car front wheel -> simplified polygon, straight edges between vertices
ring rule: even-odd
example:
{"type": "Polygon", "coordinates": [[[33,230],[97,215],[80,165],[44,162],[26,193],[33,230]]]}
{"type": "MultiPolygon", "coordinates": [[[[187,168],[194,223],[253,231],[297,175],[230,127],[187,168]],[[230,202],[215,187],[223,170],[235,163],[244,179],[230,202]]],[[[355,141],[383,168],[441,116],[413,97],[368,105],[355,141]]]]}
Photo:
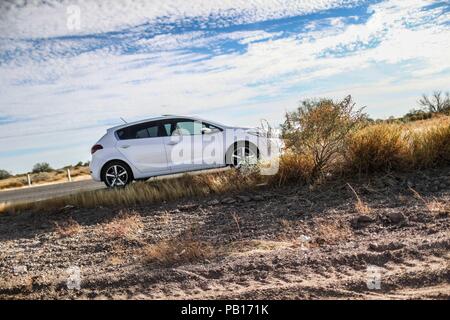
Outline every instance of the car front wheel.
{"type": "Polygon", "coordinates": [[[102,179],[108,188],[124,187],[132,181],[132,173],[128,165],[118,161],[113,161],[106,166],[103,171],[103,175],[102,179]]]}

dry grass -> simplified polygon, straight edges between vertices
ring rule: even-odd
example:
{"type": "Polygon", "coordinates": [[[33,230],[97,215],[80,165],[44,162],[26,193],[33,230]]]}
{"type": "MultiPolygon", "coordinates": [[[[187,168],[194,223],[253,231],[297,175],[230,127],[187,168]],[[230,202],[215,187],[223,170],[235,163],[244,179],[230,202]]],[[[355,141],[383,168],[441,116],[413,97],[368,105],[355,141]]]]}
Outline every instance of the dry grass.
{"type": "Polygon", "coordinates": [[[353,187],[348,183],[347,184],[348,186],[351,190],[354,195],[355,195],[356,199],[355,205],[355,209],[358,213],[368,215],[372,213],[372,211],[370,207],[361,199],[353,187]]]}
{"type": "Polygon", "coordinates": [[[294,153],[288,149],[280,159],[279,165],[279,169],[276,175],[269,177],[269,182],[273,184],[281,185],[292,182],[305,181],[309,181],[311,180],[314,168],[314,161],[312,155],[294,153]]]}
{"type": "MultiPolygon", "coordinates": [[[[65,169],[62,169],[49,172],[36,173],[31,175],[32,184],[36,185],[37,184],[66,181],[68,180],[67,173],[65,169]]],[[[21,174],[6,179],[0,180],[0,190],[8,189],[13,188],[23,187],[28,185],[27,174],[21,174]]],[[[72,178],[83,176],[89,176],[90,172],[89,168],[85,166],[78,166],[70,168],[72,178]]]]}
{"type": "Polygon", "coordinates": [[[82,229],[78,222],[71,218],[66,221],[60,222],[54,222],[55,227],[55,231],[58,235],[60,237],[71,237],[76,235],[82,231],[82,229]]]}
{"type": "Polygon", "coordinates": [[[409,162],[410,154],[409,132],[401,125],[397,124],[378,124],[371,125],[358,131],[351,135],[348,143],[346,155],[346,166],[351,172],[368,173],[403,168],[409,162]]]}
{"type": "Polygon", "coordinates": [[[450,204],[442,201],[437,200],[439,199],[433,198],[432,200],[428,200],[426,199],[415,190],[413,188],[409,187],[410,191],[413,193],[416,198],[417,199],[421,201],[427,209],[428,212],[433,215],[448,214],[450,213],[450,204]]]}
{"type": "Polygon", "coordinates": [[[118,239],[133,240],[137,240],[143,231],[144,225],[141,218],[137,213],[133,212],[121,212],[118,217],[115,218],[111,221],[104,225],[101,231],[102,235],[110,239],[118,239]]]}
{"type": "Polygon", "coordinates": [[[47,200],[36,202],[18,203],[10,205],[4,205],[3,211],[48,210],[61,208],[67,205],[72,205],[84,208],[94,208],[99,206],[114,207],[127,207],[142,204],[154,203],[169,200],[175,200],[181,198],[190,198],[231,191],[237,191],[249,188],[257,184],[264,178],[256,175],[243,175],[234,169],[223,172],[194,175],[185,175],[178,178],[159,180],[148,182],[138,182],[121,189],[89,191],[47,200]]]}
{"type": "Polygon", "coordinates": [[[144,247],[142,255],[143,255],[144,262],[152,264],[171,265],[200,261],[215,256],[215,251],[211,245],[203,241],[194,240],[188,237],[187,239],[179,238],[166,241],[162,241],[155,244],[150,244],[144,247]]]}
{"type": "Polygon", "coordinates": [[[412,166],[416,168],[426,168],[450,163],[450,124],[446,125],[436,126],[413,133],[412,150],[411,152],[413,157],[412,166]]]}
{"type": "Polygon", "coordinates": [[[314,242],[319,245],[325,243],[336,243],[342,241],[348,240],[353,234],[352,230],[348,224],[338,220],[334,221],[326,220],[327,219],[322,219],[315,222],[316,226],[314,232],[315,239],[314,242]]]}

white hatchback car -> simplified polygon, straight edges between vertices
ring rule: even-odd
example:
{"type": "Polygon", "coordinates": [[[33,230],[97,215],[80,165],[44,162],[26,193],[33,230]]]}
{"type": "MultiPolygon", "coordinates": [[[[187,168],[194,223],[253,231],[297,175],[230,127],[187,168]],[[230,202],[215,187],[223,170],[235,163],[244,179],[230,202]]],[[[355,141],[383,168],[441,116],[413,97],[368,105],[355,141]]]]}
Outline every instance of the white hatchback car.
{"type": "Polygon", "coordinates": [[[255,129],[232,127],[194,117],[178,116],[162,116],[117,126],[109,129],[106,134],[91,148],[92,159],[90,163],[90,169],[92,178],[97,181],[102,181],[109,187],[118,187],[126,185],[134,180],[146,179],[155,176],[205,169],[223,167],[228,165],[239,166],[246,162],[254,162],[267,157],[272,157],[274,151],[278,152],[279,148],[278,139],[273,139],[255,129]]]}

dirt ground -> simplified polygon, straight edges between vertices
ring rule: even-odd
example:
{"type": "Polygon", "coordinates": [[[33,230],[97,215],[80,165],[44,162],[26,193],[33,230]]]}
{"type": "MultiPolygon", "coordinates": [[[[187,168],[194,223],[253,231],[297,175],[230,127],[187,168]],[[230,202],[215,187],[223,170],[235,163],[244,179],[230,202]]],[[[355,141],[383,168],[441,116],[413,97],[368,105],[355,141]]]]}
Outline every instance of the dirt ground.
{"type": "Polygon", "coordinates": [[[68,206],[56,212],[5,214],[0,215],[0,299],[290,299],[450,299],[450,167],[432,171],[387,175],[371,178],[334,181],[315,186],[261,187],[252,192],[178,201],[130,208],[109,208],[84,209],[68,206]]]}

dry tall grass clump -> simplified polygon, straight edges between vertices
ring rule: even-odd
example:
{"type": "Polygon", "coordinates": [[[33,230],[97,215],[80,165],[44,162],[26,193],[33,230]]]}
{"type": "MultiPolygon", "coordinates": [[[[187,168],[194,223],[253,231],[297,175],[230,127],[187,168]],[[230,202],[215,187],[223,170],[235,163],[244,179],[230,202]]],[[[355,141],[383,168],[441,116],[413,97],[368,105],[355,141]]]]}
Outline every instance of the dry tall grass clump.
{"type": "Polygon", "coordinates": [[[346,151],[346,167],[353,172],[366,173],[364,174],[375,172],[401,169],[409,166],[411,153],[410,140],[410,132],[398,124],[385,124],[380,124],[370,125],[352,134],[349,140],[346,151]]]}
{"type": "Polygon", "coordinates": [[[413,163],[415,168],[425,168],[440,165],[450,164],[450,124],[444,124],[440,126],[434,126],[428,129],[424,129],[420,131],[414,132],[413,137],[412,149],[413,163]]]}
{"type": "Polygon", "coordinates": [[[314,161],[311,155],[294,153],[290,150],[286,150],[286,152],[282,155],[280,159],[278,172],[273,176],[269,177],[269,180],[272,184],[281,185],[292,182],[297,182],[301,181],[305,182],[309,182],[312,178],[314,170],[314,161]]]}

